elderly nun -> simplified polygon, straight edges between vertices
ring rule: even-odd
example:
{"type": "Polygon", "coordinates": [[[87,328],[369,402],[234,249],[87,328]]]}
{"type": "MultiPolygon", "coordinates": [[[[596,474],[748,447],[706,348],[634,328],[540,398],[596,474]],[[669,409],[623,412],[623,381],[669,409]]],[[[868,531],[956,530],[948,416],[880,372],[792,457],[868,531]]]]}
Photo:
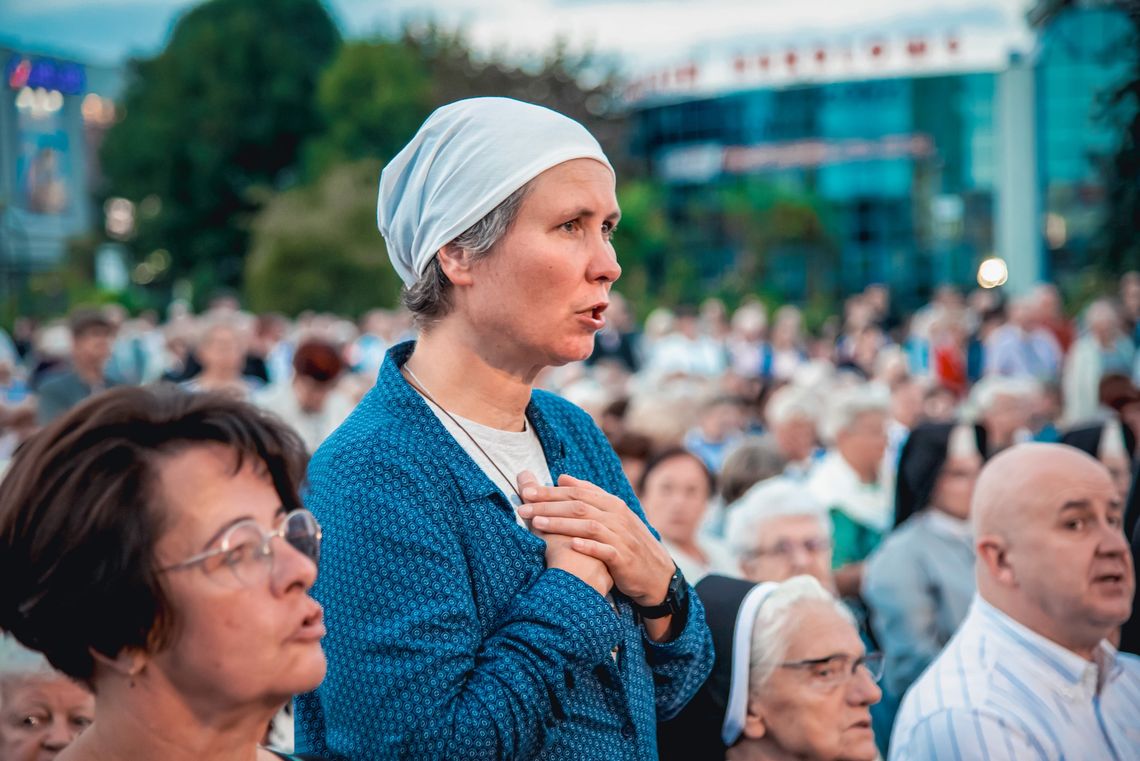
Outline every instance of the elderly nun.
{"type": "Polygon", "coordinates": [[[325,605],[329,672],[321,687],[298,700],[298,745],[325,757],[350,759],[656,759],[655,722],[676,715],[711,671],[712,645],[701,605],[648,524],[617,458],[587,413],[532,386],[543,368],[586,359],[604,322],[611,286],[620,273],[611,239],[619,217],[613,169],[596,141],[580,124],[545,108],[508,99],[476,97],[436,110],[381,175],[377,218],[393,264],[406,285],[404,301],[417,320],[418,338],[388,351],[375,386],[311,460],[307,503],[325,528],[322,576],[313,593],[325,605]]]}
{"type": "Polygon", "coordinates": [[[812,576],[796,576],[778,583],[766,582],[756,585],[736,579],[712,575],[698,583],[695,590],[705,603],[716,652],[714,671],[695,699],[676,718],[659,726],[662,761],[772,761],[797,758],[806,761],[874,761],[878,756],[870,710],[882,696],[876,682],[883,672],[881,655],[866,650],[850,611],[812,576]]]}

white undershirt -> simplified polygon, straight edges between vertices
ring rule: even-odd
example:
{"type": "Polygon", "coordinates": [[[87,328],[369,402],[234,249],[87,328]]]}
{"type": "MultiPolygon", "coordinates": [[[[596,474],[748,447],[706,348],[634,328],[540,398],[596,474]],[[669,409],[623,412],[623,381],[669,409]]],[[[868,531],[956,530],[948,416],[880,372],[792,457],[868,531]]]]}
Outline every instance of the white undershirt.
{"type": "MultiPolygon", "coordinates": [[[[513,507],[519,507],[521,502],[516,492],[517,483],[508,483],[496,467],[515,480],[522,470],[530,470],[543,486],[552,486],[553,482],[541,443],[529,421],[525,430],[520,432],[506,431],[483,425],[474,421],[455,415],[462,427],[458,425],[429,401],[429,407],[449,432],[504,495],[513,507]],[[472,436],[489,455],[491,459],[472,442],[472,436]]],[[[516,513],[516,521],[526,527],[516,513]]]]}

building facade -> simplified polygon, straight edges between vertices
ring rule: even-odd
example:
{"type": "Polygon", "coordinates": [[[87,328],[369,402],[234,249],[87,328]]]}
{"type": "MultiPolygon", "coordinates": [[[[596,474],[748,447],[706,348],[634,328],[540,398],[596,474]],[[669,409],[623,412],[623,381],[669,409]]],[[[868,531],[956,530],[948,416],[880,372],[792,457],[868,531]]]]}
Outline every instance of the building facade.
{"type": "Polygon", "coordinates": [[[64,258],[69,239],[86,234],[100,221],[92,202],[99,179],[97,155],[103,133],[114,119],[114,104],[109,96],[121,86],[121,76],[117,68],[90,66],[77,61],[0,46],[0,63],[3,67],[3,80],[0,84],[0,301],[9,312],[19,313],[22,301],[28,298],[29,282],[37,273],[58,268],[64,258]]]}
{"type": "MultiPolygon", "coordinates": [[[[1011,288],[1019,291],[1040,279],[1061,277],[1085,265],[1103,212],[1104,191],[1100,165],[1115,151],[1118,128],[1099,119],[1100,99],[1126,77],[1136,47],[1126,45],[1132,30],[1122,12],[1109,8],[1061,7],[1023,40],[971,39],[969,31],[883,36],[819,46],[764,49],[735,57],[727,70],[701,79],[702,68],[692,65],[635,83],[630,92],[635,128],[634,150],[654,176],[668,183],[673,209],[725,186],[760,185],[815,199],[832,239],[830,274],[810,273],[812,258],[777,248],[767,252],[766,285],[788,299],[802,299],[818,287],[834,296],[855,291],[872,282],[888,283],[903,302],[917,303],[939,284],[972,285],[981,259],[998,254],[1009,262],[1011,288]]],[[[705,274],[730,272],[739,249],[711,228],[699,245],[705,274]]]]}

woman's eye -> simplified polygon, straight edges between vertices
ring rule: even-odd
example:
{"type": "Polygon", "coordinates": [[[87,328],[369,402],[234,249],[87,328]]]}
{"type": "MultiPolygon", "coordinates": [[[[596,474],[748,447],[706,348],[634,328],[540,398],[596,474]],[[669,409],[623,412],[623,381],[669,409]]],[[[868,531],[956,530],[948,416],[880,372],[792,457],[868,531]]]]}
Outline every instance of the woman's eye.
{"type": "Polygon", "coordinates": [[[93,723],[93,719],[85,716],[77,716],[72,718],[72,725],[81,730],[85,729],[93,723]]]}
{"type": "Polygon", "coordinates": [[[579,224],[577,220],[572,220],[570,221],[564,222],[561,226],[562,229],[567,232],[576,232],[578,228],[579,224]]]}
{"type": "Polygon", "coordinates": [[[40,726],[43,721],[42,717],[31,715],[21,717],[20,726],[28,728],[34,728],[40,726]]]}
{"type": "Polygon", "coordinates": [[[242,563],[254,556],[255,548],[252,542],[246,542],[230,549],[225,555],[225,562],[231,566],[237,565],[242,563]]]}

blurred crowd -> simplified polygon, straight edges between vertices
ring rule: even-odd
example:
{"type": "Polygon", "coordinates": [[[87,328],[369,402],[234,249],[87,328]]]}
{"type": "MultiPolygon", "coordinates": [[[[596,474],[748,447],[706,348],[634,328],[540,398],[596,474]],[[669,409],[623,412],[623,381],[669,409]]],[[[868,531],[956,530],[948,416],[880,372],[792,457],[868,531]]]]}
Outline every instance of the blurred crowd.
{"type": "MultiPolygon", "coordinates": [[[[883,653],[881,696],[868,697],[879,747],[885,755],[901,699],[965,621],[976,592],[970,509],[982,464],[1016,444],[1029,441],[1071,444],[1107,465],[1121,501],[1130,493],[1140,422],[1140,272],[1121,277],[1120,290],[1067,314],[1055,285],[1044,284],[1011,299],[991,289],[966,294],[947,286],[912,315],[899,312],[888,289],[875,284],[847,299],[841,312],[810,332],[799,308],[747,301],[731,312],[713,298],[696,307],[656,308],[640,326],[615,292],[592,356],[584,362],[547,370],[538,383],[586,409],[609,439],[653,526],[690,583],[710,575],[777,584],[802,575],[791,601],[816,600],[833,633],[850,624],[868,650],[883,653]],[[831,593],[843,601],[840,609],[827,608],[831,593]]],[[[6,463],[30,435],[83,400],[112,387],[168,381],[191,391],[220,391],[271,411],[296,432],[310,453],[340,424],[372,385],[388,348],[415,335],[407,313],[378,309],[355,321],[331,314],[250,315],[232,297],[219,297],[200,315],[175,302],[162,321],[154,312],[131,316],[118,307],[76,309],[68,318],[41,324],[20,318],[10,334],[0,334],[0,459],[6,463]]],[[[91,697],[68,680],[62,716],[38,724],[61,745],[91,722],[91,697]]],[[[11,706],[16,685],[39,685],[53,673],[43,661],[28,656],[4,666],[11,706]]],[[[291,747],[291,725],[281,721],[268,739],[278,747],[291,747]]],[[[0,750],[16,747],[11,730],[0,728],[0,750]]],[[[685,731],[683,714],[676,726],[662,725],[663,736],[685,731]]],[[[684,743],[661,742],[662,759],[684,743]]],[[[710,621],[718,610],[706,600],[710,621]]]]}

